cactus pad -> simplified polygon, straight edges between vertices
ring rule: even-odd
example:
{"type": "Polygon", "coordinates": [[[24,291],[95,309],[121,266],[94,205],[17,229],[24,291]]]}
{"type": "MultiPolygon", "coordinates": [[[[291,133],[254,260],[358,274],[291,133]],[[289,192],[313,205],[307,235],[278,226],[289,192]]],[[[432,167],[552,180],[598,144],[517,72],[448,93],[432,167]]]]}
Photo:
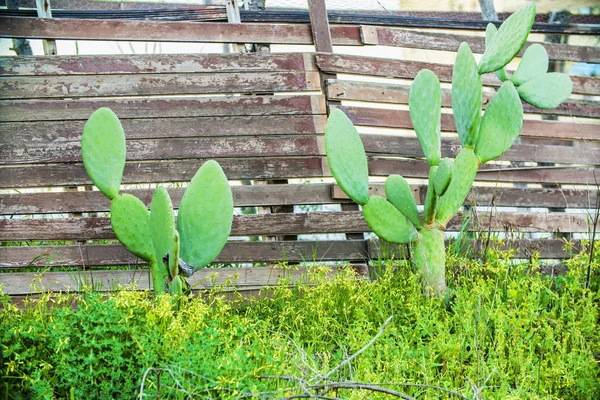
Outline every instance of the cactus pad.
{"type": "Polygon", "coordinates": [[[517,86],[521,85],[538,76],[545,74],[548,70],[549,62],[548,54],[543,46],[537,43],[535,43],[528,47],[524,53],[519,65],[510,80],[517,86]]]}
{"type": "MultiPolygon", "coordinates": [[[[497,33],[497,29],[495,25],[491,23],[489,23],[486,28],[485,42],[485,46],[487,47],[491,41],[491,40],[496,33],[497,33]]],[[[503,82],[509,79],[508,75],[504,67],[495,71],[496,76],[503,82]]]]}
{"type": "Polygon", "coordinates": [[[224,246],[230,234],[233,218],[233,202],[231,190],[228,181],[219,164],[215,161],[209,160],[203,164],[196,173],[186,190],[181,200],[178,216],[178,231],[180,236],[181,258],[197,267],[205,266],[214,260],[224,246]]]}
{"type": "Polygon", "coordinates": [[[572,91],[572,81],[568,75],[561,73],[546,73],[531,80],[518,87],[517,91],[521,98],[528,103],[539,108],[548,109],[556,107],[570,96],[572,91]]]}
{"type": "Polygon", "coordinates": [[[341,189],[356,203],[363,205],[367,203],[369,196],[369,177],[368,166],[364,147],[356,129],[348,117],[340,109],[333,109],[328,119],[325,129],[325,146],[328,163],[331,169],[332,173],[341,189]]]}
{"type": "MultiPolygon", "coordinates": [[[[517,91],[511,81],[505,81],[486,109],[482,120],[477,143],[475,147],[475,153],[482,163],[492,160],[498,157],[511,147],[520,132],[523,122],[523,113],[522,104],[517,91]]],[[[461,171],[458,167],[455,171],[461,171]]]]}
{"type": "Polygon", "coordinates": [[[169,251],[175,230],[175,225],[172,204],[170,197],[167,191],[164,187],[160,186],[156,188],[151,204],[150,213],[150,224],[152,235],[152,240],[157,259],[161,260],[169,251]]]}
{"type": "Polygon", "coordinates": [[[447,158],[443,158],[440,163],[440,165],[434,176],[433,181],[434,190],[438,196],[442,196],[446,191],[449,185],[452,178],[453,172],[453,163],[452,159],[447,158]]]}
{"type": "Polygon", "coordinates": [[[463,42],[460,46],[453,72],[452,79],[452,106],[456,128],[458,132],[460,143],[464,146],[473,147],[476,142],[481,120],[482,92],[482,83],[481,76],[478,74],[476,61],[467,43],[463,42]]]}
{"type": "Polygon", "coordinates": [[[84,166],[91,180],[105,196],[112,200],[119,194],[120,186],[124,169],[126,156],[126,147],[124,131],[117,116],[109,108],[100,108],[93,113],[85,124],[81,141],[81,149],[84,166]]]}
{"type": "Polygon", "coordinates": [[[388,201],[410,221],[417,229],[421,229],[423,225],[418,212],[415,200],[409,185],[403,177],[399,175],[390,175],[385,182],[385,191],[388,201]]]}
{"type": "Polygon", "coordinates": [[[524,7],[515,12],[503,23],[494,36],[490,40],[480,61],[479,68],[479,73],[482,74],[495,71],[500,69],[510,62],[523,46],[526,40],[534,21],[536,10],[535,4],[529,3],[524,7]]]}
{"type": "Polygon", "coordinates": [[[409,96],[409,111],[413,126],[419,140],[425,156],[430,165],[434,166],[439,164],[441,157],[440,141],[441,117],[441,90],[440,83],[436,75],[430,70],[424,69],[419,72],[415,78],[411,86],[409,96]]]}
{"type": "Polygon", "coordinates": [[[180,246],[180,241],[179,232],[175,231],[173,236],[171,245],[169,251],[169,265],[166,267],[169,269],[171,278],[178,275],[179,268],[180,246]]]}
{"type": "Polygon", "coordinates": [[[445,226],[452,217],[463,204],[470,191],[479,166],[479,162],[472,149],[468,148],[463,148],[454,161],[453,170],[456,171],[453,175],[449,185],[444,194],[439,200],[436,215],[436,220],[440,225],[445,226]]]}
{"type": "Polygon", "coordinates": [[[396,243],[409,243],[415,240],[417,236],[417,232],[413,226],[392,204],[382,197],[378,196],[371,196],[366,204],[362,206],[362,210],[364,218],[370,228],[381,238],[389,242],[396,243]]]}
{"type": "Polygon", "coordinates": [[[149,262],[155,259],[155,254],[152,242],[152,236],[150,228],[150,216],[148,210],[142,201],[136,197],[128,194],[124,194],[116,196],[111,202],[111,225],[117,237],[128,250],[137,256],[149,262]]]}

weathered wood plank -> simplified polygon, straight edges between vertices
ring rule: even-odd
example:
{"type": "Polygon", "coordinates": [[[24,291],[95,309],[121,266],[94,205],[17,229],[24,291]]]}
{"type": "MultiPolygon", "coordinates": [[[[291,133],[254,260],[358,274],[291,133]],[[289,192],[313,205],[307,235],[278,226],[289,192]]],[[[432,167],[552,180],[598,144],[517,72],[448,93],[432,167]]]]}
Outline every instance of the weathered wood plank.
{"type": "MultiPolygon", "coordinates": [[[[319,53],[316,57],[317,66],[322,70],[326,72],[376,76],[392,78],[413,79],[420,70],[425,69],[430,69],[437,75],[440,81],[445,82],[451,82],[452,70],[453,66],[446,64],[438,64],[413,61],[390,59],[348,55],[339,55],[319,53]]],[[[600,95],[600,79],[596,78],[582,77],[572,76],[573,86],[573,93],[595,95],[600,95]]],[[[502,83],[493,75],[487,74],[482,77],[484,85],[496,87],[502,83]]]]}
{"type": "MultiPolygon", "coordinates": [[[[137,161],[211,158],[306,156],[313,156],[324,155],[323,150],[322,139],[315,136],[307,136],[292,135],[288,136],[239,137],[227,138],[194,138],[127,140],[127,158],[128,162],[137,161]]],[[[0,165],[43,163],[67,163],[82,162],[80,141],[74,142],[42,143],[19,144],[3,143],[0,149],[0,165]]]]}
{"type": "MultiPolygon", "coordinates": [[[[249,179],[279,179],[319,177],[323,176],[322,157],[280,157],[276,158],[250,158],[220,159],[219,162],[230,180],[249,179]]],[[[44,165],[0,166],[0,188],[19,189],[17,188],[90,185],[91,183],[82,164],[50,164],[44,165]]],[[[204,163],[206,159],[195,160],[139,162],[127,163],[124,170],[123,184],[167,182],[189,182],[199,167],[204,163]]]]}
{"type": "MultiPolygon", "coordinates": [[[[303,205],[351,203],[350,199],[336,184],[312,184],[256,185],[231,186],[235,207],[254,206],[303,205]]],[[[484,206],[579,208],[595,208],[597,194],[596,190],[585,190],[538,188],[521,188],[501,187],[495,188],[476,186],[473,191],[475,204],[484,206]]],[[[12,215],[66,213],[109,212],[110,201],[98,191],[53,192],[8,194],[0,194],[0,215],[12,215]]],[[[151,189],[123,190],[139,198],[149,207],[153,194],[151,189]]],[[[417,203],[423,205],[427,186],[423,185],[412,185],[417,203]]],[[[178,207],[184,188],[170,188],[168,190],[173,202],[174,207],[178,207]]],[[[370,187],[371,194],[376,194],[385,197],[384,184],[372,183],[370,187]]]]}
{"type": "MultiPolygon", "coordinates": [[[[408,104],[408,98],[410,87],[409,85],[401,85],[381,83],[351,81],[329,80],[327,87],[327,95],[329,100],[338,100],[363,101],[396,104],[408,104]]],[[[540,109],[524,102],[523,105],[524,112],[529,113],[556,115],[561,115],[592,118],[600,118],[600,103],[592,100],[570,99],[560,104],[559,106],[553,109],[540,109]]],[[[442,107],[452,107],[451,96],[451,89],[442,89],[442,107]]],[[[483,108],[485,109],[495,94],[484,90],[483,95],[483,108]]]]}
{"type": "MultiPolygon", "coordinates": [[[[379,45],[422,49],[426,49],[456,52],[462,42],[467,42],[474,53],[482,54],[485,50],[484,39],[480,37],[464,35],[434,32],[428,32],[403,29],[397,29],[381,27],[369,27],[375,29],[379,45]]],[[[596,47],[586,46],[579,46],[544,42],[543,44],[551,60],[558,60],[582,62],[596,63],[600,62],[600,49],[596,47]]],[[[520,57],[526,49],[535,42],[527,42],[522,50],[519,54],[520,57]]]]}
{"type": "Polygon", "coordinates": [[[56,76],[48,77],[0,77],[0,99],[24,99],[129,96],[204,94],[262,93],[311,91],[320,90],[319,72],[259,72],[257,73],[223,73],[201,74],[161,74],[93,75],[56,76]]]}
{"type": "MultiPolygon", "coordinates": [[[[289,213],[254,215],[235,215],[231,235],[234,236],[303,234],[328,233],[365,232],[371,231],[363,220],[361,212],[353,211],[336,212],[289,213]]],[[[0,219],[0,241],[77,240],[102,240],[115,238],[108,218],[78,218],[48,219],[0,219]]],[[[511,231],[528,232],[589,232],[588,215],[584,213],[553,213],[549,214],[535,213],[494,213],[492,218],[481,216],[479,226],[471,227],[475,230],[501,232],[511,231]]],[[[448,225],[448,231],[456,231],[461,229],[464,222],[461,215],[457,215],[448,225]]]]}
{"type": "MultiPolygon", "coordinates": [[[[232,241],[227,243],[224,248],[212,264],[226,264],[252,262],[260,263],[267,262],[322,262],[339,260],[365,262],[368,258],[366,241],[286,241],[252,242],[232,241]]],[[[51,246],[34,246],[0,247],[0,268],[41,267],[98,266],[133,265],[146,265],[144,261],[136,257],[120,244],[104,245],[85,245],[51,246]]]]}
{"type": "MultiPolygon", "coordinates": [[[[207,117],[124,119],[121,120],[127,139],[144,139],[198,137],[244,136],[287,135],[294,135],[319,134],[323,133],[326,120],[326,115],[259,115],[255,116],[207,117]]],[[[13,145],[23,147],[29,144],[42,145],[80,141],[85,121],[80,120],[57,122],[51,121],[21,122],[10,122],[0,123],[0,146],[13,145]]]]}
{"type": "MultiPolygon", "coordinates": [[[[387,252],[382,252],[379,240],[346,240],[338,241],[236,242],[228,242],[213,264],[281,262],[328,262],[332,261],[365,262],[369,259],[389,258],[393,256],[396,259],[405,257],[404,245],[388,245],[387,252]]],[[[0,248],[0,269],[37,268],[56,268],[86,266],[118,266],[123,265],[143,267],[146,263],[133,255],[120,244],[105,245],[35,246],[5,247],[0,248]]],[[[523,239],[506,241],[501,245],[493,242],[489,244],[490,248],[505,250],[516,250],[513,258],[528,258],[537,253],[543,259],[559,259],[568,258],[580,252],[581,246],[579,241],[573,242],[571,251],[565,251],[565,242],[555,239],[543,239],[531,240],[523,239]]],[[[470,240],[467,245],[476,252],[483,250],[485,243],[470,240]]]]}
{"type": "MultiPolygon", "coordinates": [[[[600,140],[600,125],[591,123],[576,123],[557,121],[549,121],[531,120],[527,119],[523,121],[523,127],[519,136],[546,139],[564,139],[571,140],[596,141],[600,140]]],[[[340,107],[346,114],[356,125],[389,128],[412,129],[412,123],[410,117],[409,112],[404,110],[393,110],[378,108],[347,106],[340,107]]],[[[441,129],[445,132],[455,132],[456,130],[452,114],[442,114],[441,129]]]]}
{"type": "MultiPolygon", "coordinates": [[[[258,43],[281,44],[309,44],[313,43],[309,24],[214,23],[208,22],[161,21],[112,19],[108,20],[74,19],[46,19],[0,16],[0,37],[11,38],[18,38],[94,40],[138,41],[185,42],[220,43],[258,43]]],[[[358,26],[338,26],[333,28],[334,45],[362,45],[358,26]]]]}
{"type": "Polygon", "coordinates": [[[245,53],[243,54],[165,54],[98,55],[56,56],[0,57],[0,75],[11,76],[75,75],[130,74],[169,73],[207,73],[277,71],[317,71],[313,54],[305,53],[245,53]]]}
{"type": "MultiPolygon", "coordinates": [[[[519,161],[587,165],[600,165],[600,147],[587,144],[583,147],[542,145],[533,143],[516,143],[505,153],[496,160],[501,161],[519,161]]],[[[421,145],[416,137],[406,137],[386,135],[362,134],[361,138],[367,154],[373,156],[412,157],[424,157],[421,145]]],[[[442,138],[441,142],[442,156],[455,158],[461,148],[460,144],[456,138],[442,138]]]]}
{"type": "Polygon", "coordinates": [[[109,107],[121,118],[144,118],[149,116],[172,117],[187,117],[251,115],[300,114],[325,114],[325,100],[323,95],[284,95],[282,96],[238,96],[216,97],[154,98],[142,99],[134,98],[113,100],[105,99],[51,100],[6,100],[0,101],[0,122],[15,122],[86,119],[96,110],[101,107],[109,107]]]}
{"type": "MultiPolygon", "coordinates": [[[[10,295],[18,295],[38,293],[43,291],[66,292],[73,292],[82,289],[84,284],[93,286],[97,291],[108,291],[115,290],[121,287],[135,285],[136,289],[143,290],[150,288],[149,275],[147,270],[142,269],[138,270],[110,271],[52,272],[41,273],[22,273],[0,274],[0,285],[4,285],[4,293],[10,295]]],[[[198,290],[209,289],[217,285],[232,285],[242,290],[251,289],[260,289],[267,286],[276,285],[280,279],[284,278],[292,284],[301,280],[305,282],[312,267],[283,268],[259,267],[243,267],[241,268],[204,268],[197,271],[187,281],[198,290]]],[[[331,276],[342,271],[344,267],[329,267],[331,276]]]]}
{"type": "MultiPolygon", "coordinates": [[[[510,183],[564,184],[569,185],[588,185],[596,188],[597,177],[600,173],[600,168],[582,168],[567,166],[532,166],[518,167],[490,164],[483,164],[476,176],[476,181],[487,182],[510,183]]],[[[388,176],[392,174],[400,174],[408,178],[428,178],[429,167],[426,161],[411,159],[369,158],[369,171],[371,176],[388,176]]]]}

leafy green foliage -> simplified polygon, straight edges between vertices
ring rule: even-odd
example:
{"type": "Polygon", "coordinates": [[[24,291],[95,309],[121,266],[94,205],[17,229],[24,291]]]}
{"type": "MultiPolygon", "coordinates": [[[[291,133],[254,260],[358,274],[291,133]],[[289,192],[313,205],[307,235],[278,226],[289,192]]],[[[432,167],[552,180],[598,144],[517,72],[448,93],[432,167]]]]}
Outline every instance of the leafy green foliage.
{"type": "MultiPolygon", "coordinates": [[[[420,276],[401,262],[386,264],[380,278],[373,282],[356,279],[350,269],[330,280],[317,268],[304,283],[293,288],[285,278],[262,299],[225,302],[217,290],[205,298],[178,299],[160,295],[155,301],[142,292],[121,291],[109,296],[92,293],[58,297],[49,303],[50,295],[27,301],[22,311],[11,305],[7,297],[0,295],[0,391],[7,399],[28,398],[93,399],[137,398],[144,373],[151,368],[144,383],[144,398],[181,398],[234,399],[252,393],[267,392],[254,398],[277,398],[303,393],[296,382],[263,378],[267,376],[290,376],[304,379],[323,374],[371,341],[389,315],[395,316],[381,337],[369,348],[330,379],[372,383],[397,382],[392,388],[416,398],[446,398],[448,394],[426,387],[402,386],[407,383],[444,387],[472,399],[476,396],[465,378],[484,388],[479,396],[492,399],[587,399],[600,397],[600,365],[599,292],[583,288],[588,260],[587,253],[567,261],[570,269],[566,275],[552,278],[540,275],[537,259],[523,265],[509,261],[507,253],[489,250],[485,263],[450,255],[447,267],[449,294],[446,298],[423,298],[420,276]]],[[[351,399],[384,398],[365,391],[340,390],[327,396],[351,399]]],[[[596,256],[593,269],[597,271],[600,259],[596,256]]]]}
{"type": "Polygon", "coordinates": [[[511,15],[501,26],[495,35],[490,40],[480,61],[479,68],[479,73],[482,74],[496,71],[502,68],[511,61],[520,50],[525,43],[535,18],[536,8],[534,3],[530,3],[525,6],[511,15]]]}
{"type": "Polygon", "coordinates": [[[91,180],[105,196],[112,200],[119,192],[126,159],[126,147],[124,131],[117,116],[109,108],[100,108],[91,115],[84,127],[82,138],[82,156],[85,169],[91,180]]]}
{"type": "Polygon", "coordinates": [[[348,117],[340,109],[333,109],[329,117],[325,130],[325,145],[328,164],[337,182],[344,191],[352,200],[358,204],[363,205],[367,203],[369,197],[368,168],[364,147],[356,129],[348,117]]]}

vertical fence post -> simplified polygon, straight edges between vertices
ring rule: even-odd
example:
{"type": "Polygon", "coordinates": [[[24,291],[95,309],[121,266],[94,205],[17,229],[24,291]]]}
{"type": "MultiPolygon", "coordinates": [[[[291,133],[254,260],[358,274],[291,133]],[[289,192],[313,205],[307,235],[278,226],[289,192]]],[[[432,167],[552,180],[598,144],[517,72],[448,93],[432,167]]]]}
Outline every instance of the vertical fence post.
{"type": "MultiPolygon", "coordinates": [[[[52,18],[51,6],[50,5],[50,0],[36,0],[36,4],[37,12],[39,18],[52,18]]],[[[42,42],[45,55],[57,55],[56,42],[52,39],[44,39],[42,42]]]]}
{"type": "MultiPolygon", "coordinates": [[[[309,12],[311,24],[311,30],[316,52],[333,53],[333,48],[330,30],[325,3],[325,0],[308,0],[309,12]]],[[[325,73],[320,70],[321,87],[325,96],[327,92],[327,83],[329,79],[336,79],[336,74],[325,73]]],[[[341,204],[342,211],[357,211],[359,208],[357,204],[351,203],[341,204]]],[[[346,233],[346,239],[364,240],[364,235],[361,233],[346,233]]],[[[331,105],[341,105],[341,101],[336,101],[326,100],[328,114],[331,105]]]]}

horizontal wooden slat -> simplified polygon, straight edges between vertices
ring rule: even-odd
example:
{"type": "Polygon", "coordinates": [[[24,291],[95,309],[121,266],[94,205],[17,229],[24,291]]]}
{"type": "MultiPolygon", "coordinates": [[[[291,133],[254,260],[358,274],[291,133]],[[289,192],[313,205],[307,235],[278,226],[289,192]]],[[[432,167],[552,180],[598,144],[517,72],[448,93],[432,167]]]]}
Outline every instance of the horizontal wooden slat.
{"type": "MultiPolygon", "coordinates": [[[[524,119],[520,136],[544,139],[557,139],[595,141],[600,140],[599,132],[600,128],[600,124],[584,123],[574,123],[558,121],[545,121],[524,119]]],[[[386,128],[412,129],[412,123],[408,111],[377,108],[348,106],[340,107],[346,114],[356,125],[386,128]]],[[[452,114],[442,114],[441,127],[443,132],[455,132],[456,130],[452,114]]]]}
{"type": "MultiPolygon", "coordinates": [[[[475,204],[482,206],[518,207],[593,208],[596,203],[597,192],[593,190],[576,190],[565,188],[556,189],[496,187],[487,187],[475,186],[472,191],[475,204]]],[[[301,205],[351,203],[348,197],[336,184],[317,184],[257,185],[231,186],[235,207],[254,206],[301,205]]],[[[0,215],[102,212],[109,212],[111,202],[98,191],[25,193],[17,194],[0,194],[0,215]]],[[[149,207],[154,192],[151,188],[122,191],[137,196],[149,207]]],[[[411,185],[417,204],[424,204],[427,185],[411,185]]],[[[168,190],[173,202],[174,207],[178,207],[184,188],[169,188],[168,190]]],[[[370,188],[371,193],[385,197],[384,185],[380,183],[371,183],[370,188]]]]}
{"type": "MultiPolygon", "coordinates": [[[[403,29],[396,29],[381,27],[368,27],[368,29],[375,29],[377,37],[377,44],[387,46],[393,46],[409,48],[426,49],[456,52],[462,42],[467,42],[473,52],[481,54],[485,51],[484,38],[473,36],[434,32],[428,32],[403,29]]],[[[551,60],[560,60],[581,62],[600,63],[600,51],[599,47],[569,45],[565,44],[551,43],[543,42],[542,44],[545,48],[551,60]]],[[[526,48],[530,46],[533,42],[527,42],[523,49],[518,56],[522,55],[526,48]]]]}
{"type": "MultiPolygon", "coordinates": [[[[344,240],[342,241],[288,241],[250,242],[234,241],[228,242],[213,263],[218,264],[225,264],[251,262],[261,263],[266,262],[322,262],[343,260],[353,262],[364,262],[368,259],[367,248],[367,242],[362,240],[344,240]]],[[[88,245],[84,244],[65,246],[34,246],[0,247],[0,268],[39,267],[99,266],[130,265],[146,265],[144,261],[136,257],[120,244],[108,245],[88,245]]]]}
{"type": "MultiPolygon", "coordinates": [[[[408,97],[410,86],[380,83],[352,81],[346,81],[332,80],[328,82],[327,91],[328,99],[335,100],[365,101],[372,102],[396,104],[408,104],[408,97]]],[[[570,99],[560,104],[558,107],[551,109],[540,109],[527,103],[523,102],[523,109],[525,113],[573,116],[577,117],[596,118],[600,118],[600,103],[592,100],[570,99]]],[[[451,89],[442,89],[442,107],[452,107],[451,96],[451,89]]],[[[485,91],[483,93],[483,107],[485,108],[496,94],[485,91]]]]}
{"type": "MultiPolygon", "coordinates": [[[[325,233],[370,232],[360,212],[340,212],[285,213],[277,214],[251,215],[235,215],[231,234],[235,236],[302,234],[325,233]]],[[[75,240],[115,239],[108,218],[66,218],[62,219],[0,219],[0,241],[75,240]]],[[[494,218],[482,217],[479,224],[474,230],[502,232],[507,231],[538,232],[588,232],[588,215],[584,213],[571,214],[553,213],[549,214],[535,213],[494,213],[494,218]]],[[[448,225],[448,230],[453,231],[460,230],[465,222],[459,213],[448,225]]]]}
{"type": "MultiPolygon", "coordinates": [[[[405,245],[387,245],[387,252],[384,253],[378,240],[346,240],[342,241],[296,241],[274,242],[228,242],[213,264],[225,264],[251,262],[258,263],[299,262],[329,262],[334,261],[365,262],[370,259],[389,258],[393,257],[397,259],[406,257],[405,245]]],[[[0,269],[37,268],[55,268],[85,266],[146,266],[144,261],[136,257],[120,244],[104,245],[82,244],[84,245],[50,246],[34,246],[0,247],[0,269]]],[[[573,242],[571,251],[564,251],[565,241],[554,239],[545,239],[531,240],[523,239],[505,242],[502,246],[492,242],[488,244],[490,248],[505,250],[515,250],[514,258],[530,258],[536,251],[542,259],[558,259],[567,258],[580,252],[580,241],[573,242]]],[[[464,245],[478,253],[485,248],[486,242],[470,240],[464,245]]]]}
{"type": "Polygon", "coordinates": [[[204,94],[260,93],[279,92],[292,92],[320,90],[319,76],[318,72],[259,72],[257,73],[223,73],[201,74],[152,74],[108,75],[84,75],[41,77],[0,77],[0,99],[18,99],[94,97],[129,96],[204,94]]]}
{"type": "MultiPolygon", "coordinates": [[[[193,137],[246,136],[287,135],[299,135],[319,133],[323,133],[326,120],[326,115],[258,115],[253,116],[215,117],[210,116],[204,117],[158,118],[122,119],[121,122],[127,139],[139,139],[193,137]]],[[[80,141],[85,121],[80,120],[55,122],[51,121],[19,122],[10,122],[0,123],[0,146],[13,145],[19,147],[24,147],[28,145],[40,146],[80,141]]]]}
{"type": "MultiPolygon", "coordinates": [[[[314,136],[303,136],[293,135],[283,136],[216,138],[188,138],[131,140],[127,141],[127,161],[192,159],[201,158],[269,157],[290,156],[313,156],[324,155],[323,151],[322,138],[314,136]]],[[[41,144],[19,145],[7,144],[0,147],[0,165],[41,163],[82,162],[80,141],[41,144]]]]}
{"type": "Polygon", "coordinates": [[[114,100],[110,99],[46,100],[6,100],[0,101],[0,122],[15,122],[86,119],[97,109],[103,107],[109,107],[121,118],[144,118],[149,116],[172,117],[225,116],[241,115],[310,114],[325,114],[325,103],[324,96],[318,95],[286,95],[284,96],[251,96],[156,98],[141,99],[135,98],[114,100]]]}
{"type": "MultiPolygon", "coordinates": [[[[322,157],[280,157],[278,158],[248,158],[220,159],[219,162],[230,180],[249,179],[275,179],[323,177],[322,157]]],[[[51,164],[45,165],[0,166],[0,188],[16,189],[28,187],[70,186],[92,184],[82,164],[51,164]]],[[[123,184],[136,183],[179,182],[189,182],[199,167],[207,160],[205,158],[196,160],[137,162],[126,164],[123,179],[123,184]]]]}
{"type": "MultiPolygon", "coordinates": [[[[563,166],[527,166],[521,167],[489,164],[485,164],[480,167],[476,177],[476,181],[487,182],[526,183],[549,184],[582,185],[596,186],[597,178],[600,174],[600,168],[582,168],[563,166]]],[[[413,159],[369,158],[369,173],[373,176],[388,176],[392,174],[400,174],[408,178],[428,178],[429,167],[426,161],[413,159]]]]}
{"type": "MultiPolygon", "coordinates": [[[[69,272],[23,273],[0,274],[0,283],[4,288],[4,293],[10,295],[19,295],[37,293],[42,291],[69,292],[81,290],[84,285],[92,285],[97,291],[107,291],[116,290],[120,286],[135,285],[137,289],[145,290],[150,287],[148,270],[125,270],[123,271],[91,271],[69,272]]],[[[286,278],[291,284],[301,280],[306,282],[310,267],[284,268],[258,267],[244,267],[242,268],[206,268],[198,270],[186,281],[197,290],[209,289],[217,285],[235,286],[241,290],[252,289],[259,289],[271,285],[276,285],[281,278],[286,278]]],[[[330,267],[329,275],[333,275],[342,271],[342,267],[330,267]]]]}
{"type": "MultiPolygon", "coordinates": [[[[413,79],[420,70],[424,69],[428,69],[434,72],[442,82],[451,82],[452,71],[453,65],[429,63],[413,61],[346,55],[338,55],[322,53],[316,54],[316,61],[319,68],[326,72],[376,76],[394,78],[413,79]]],[[[571,76],[573,83],[573,93],[596,95],[600,95],[600,79],[587,77],[571,76]]],[[[482,77],[484,85],[492,86],[496,87],[502,83],[492,74],[487,74],[482,77]]]]}
{"type": "Polygon", "coordinates": [[[305,53],[245,53],[241,54],[138,54],[125,55],[37,56],[0,57],[0,75],[13,76],[75,75],[174,73],[208,73],[241,72],[287,71],[316,71],[313,54],[305,53]]]}
{"type": "MultiPolygon", "coordinates": [[[[257,43],[280,44],[313,44],[309,24],[294,24],[224,23],[169,21],[147,21],[117,19],[103,20],[77,19],[47,19],[8,17],[0,16],[0,37],[15,38],[102,40],[135,41],[188,42],[219,43],[257,43]]],[[[335,45],[362,45],[358,26],[339,26],[331,28],[335,45]]]]}
{"type": "MultiPolygon", "coordinates": [[[[550,163],[587,165],[600,165],[600,146],[587,145],[584,147],[556,146],[516,143],[497,160],[510,161],[543,162],[550,163]]],[[[417,138],[384,135],[362,134],[361,139],[368,155],[378,156],[424,157],[422,148],[417,138]]],[[[461,149],[460,143],[454,138],[442,138],[441,142],[442,156],[454,158],[461,149]]]]}

